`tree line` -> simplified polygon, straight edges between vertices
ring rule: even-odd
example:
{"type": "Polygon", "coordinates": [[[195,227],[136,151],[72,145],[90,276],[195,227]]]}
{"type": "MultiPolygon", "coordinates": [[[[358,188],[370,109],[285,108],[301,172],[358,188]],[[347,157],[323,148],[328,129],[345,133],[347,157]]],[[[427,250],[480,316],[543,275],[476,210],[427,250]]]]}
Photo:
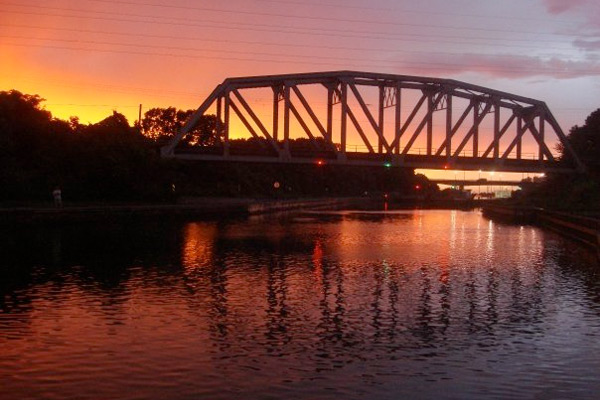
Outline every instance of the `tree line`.
{"type": "MultiPolygon", "coordinates": [[[[122,201],[169,202],[180,196],[321,196],[355,195],[385,191],[406,192],[414,189],[416,182],[423,191],[435,191],[436,186],[430,184],[424,176],[415,176],[412,169],[376,167],[372,168],[326,165],[246,164],[215,162],[188,162],[161,159],[158,151],[183,125],[194,110],[179,110],[173,107],[152,109],[147,111],[141,121],[131,126],[123,114],[115,112],[95,124],[83,124],[75,117],[65,120],[56,118],[43,108],[43,99],[38,95],[24,94],[16,90],[0,91],[0,183],[3,189],[0,198],[2,204],[50,201],[53,187],[61,187],[66,202],[122,201]]],[[[215,115],[209,115],[202,118],[181,145],[195,147],[218,146],[222,141],[223,133],[215,115]]],[[[261,143],[252,139],[234,141],[238,146],[255,147],[261,143]]],[[[305,147],[307,139],[292,140],[292,146],[305,147]]]]}
{"type": "MultiPolygon", "coordinates": [[[[571,128],[567,137],[571,146],[586,168],[584,173],[575,175],[571,174],[556,173],[548,174],[543,184],[528,189],[517,201],[522,204],[531,205],[566,211],[600,211],[600,109],[596,109],[588,116],[582,126],[577,125],[571,128]]],[[[574,168],[576,163],[560,143],[557,147],[562,162],[574,168]]]]}

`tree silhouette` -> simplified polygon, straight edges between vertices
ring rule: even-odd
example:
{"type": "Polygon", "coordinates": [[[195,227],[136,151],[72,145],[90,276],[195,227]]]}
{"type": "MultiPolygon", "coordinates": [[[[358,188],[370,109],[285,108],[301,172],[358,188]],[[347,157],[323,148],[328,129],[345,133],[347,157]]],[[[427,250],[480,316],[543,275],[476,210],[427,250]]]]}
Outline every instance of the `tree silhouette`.
{"type": "MultiPolygon", "coordinates": [[[[184,125],[187,120],[194,112],[194,110],[183,111],[172,107],[166,108],[152,108],[145,113],[141,123],[142,131],[144,135],[159,143],[163,144],[176,134],[184,125]]],[[[215,115],[207,115],[201,117],[192,131],[183,138],[182,143],[187,146],[214,146],[221,143],[223,135],[223,129],[218,129],[217,118],[215,115]]]]}
{"type": "MultiPolygon", "coordinates": [[[[597,170],[600,168],[600,109],[596,109],[587,117],[583,126],[577,126],[572,127],[567,137],[568,141],[575,152],[588,169],[597,170]]],[[[569,153],[565,151],[564,145],[561,143],[557,145],[557,149],[561,155],[561,159],[569,164],[574,165],[574,161],[569,153]]]]}

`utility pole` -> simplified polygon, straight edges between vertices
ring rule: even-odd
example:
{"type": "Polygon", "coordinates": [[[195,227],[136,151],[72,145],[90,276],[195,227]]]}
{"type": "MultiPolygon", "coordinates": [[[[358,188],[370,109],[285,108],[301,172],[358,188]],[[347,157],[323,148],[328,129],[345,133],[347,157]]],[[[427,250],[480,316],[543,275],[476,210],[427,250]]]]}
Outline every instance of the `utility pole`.
{"type": "Polygon", "coordinates": [[[141,117],[142,119],[142,104],[139,104],[138,124],[138,125],[140,133],[142,132],[141,117]]]}

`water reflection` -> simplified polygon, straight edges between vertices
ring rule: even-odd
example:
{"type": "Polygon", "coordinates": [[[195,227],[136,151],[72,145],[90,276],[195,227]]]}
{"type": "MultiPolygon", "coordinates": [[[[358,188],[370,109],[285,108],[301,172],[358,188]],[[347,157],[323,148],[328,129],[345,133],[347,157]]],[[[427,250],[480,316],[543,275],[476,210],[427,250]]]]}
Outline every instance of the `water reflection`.
{"type": "Polygon", "coordinates": [[[394,398],[398,396],[456,398],[498,398],[511,391],[536,396],[549,378],[561,383],[559,390],[585,398],[599,388],[592,378],[600,363],[595,355],[600,349],[600,288],[595,255],[556,236],[533,228],[492,223],[476,213],[450,211],[314,213],[282,219],[178,224],[108,225],[91,229],[81,226],[37,228],[0,233],[8,247],[1,248],[4,266],[0,273],[0,355],[0,380],[11,397],[119,397],[220,398],[243,397],[394,398]],[[97,392],[86,395],[89,382],[80,372],[94,370],[97,392]],[[515,365],[527,366],[516,379],[504,379],[515,365]]]}

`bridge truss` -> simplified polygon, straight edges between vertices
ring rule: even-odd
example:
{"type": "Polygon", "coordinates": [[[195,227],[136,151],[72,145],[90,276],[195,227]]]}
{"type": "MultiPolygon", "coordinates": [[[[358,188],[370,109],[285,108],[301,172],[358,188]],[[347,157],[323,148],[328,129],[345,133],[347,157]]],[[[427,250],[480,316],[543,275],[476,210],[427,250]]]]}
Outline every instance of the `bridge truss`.
{"type": "Polygon", "coordinates": [[[363,72],[339,71],[252,77],[230,78],[217,86],[169,143],[161,149],[162,156],[194,160],[223,160],[240,161],[403,166],[417,168],[534,172],[583,170],[583,166],[545,102],[454,80],[363,72]],[[216,116],[216,131],[223,136],[217,146],[198,146],[182,145],[184,139],[211,110],[216,116]],[[245,94],[257,89],[268,89],[271,94],[267,108],[253,107],[245,94]],[[575,168],[562,165],[550,148],[559,143],[575,162],[575,168]],[[236,149],[234,139],[245,135],[256,145],[256,150],[236,149]],[[299,133],[308,147],[295,146],[299,133]],[[232,133],[233,116],[241,128],[232,133]],[[265,123],[265,108],[270,112],[265,123]]]}

